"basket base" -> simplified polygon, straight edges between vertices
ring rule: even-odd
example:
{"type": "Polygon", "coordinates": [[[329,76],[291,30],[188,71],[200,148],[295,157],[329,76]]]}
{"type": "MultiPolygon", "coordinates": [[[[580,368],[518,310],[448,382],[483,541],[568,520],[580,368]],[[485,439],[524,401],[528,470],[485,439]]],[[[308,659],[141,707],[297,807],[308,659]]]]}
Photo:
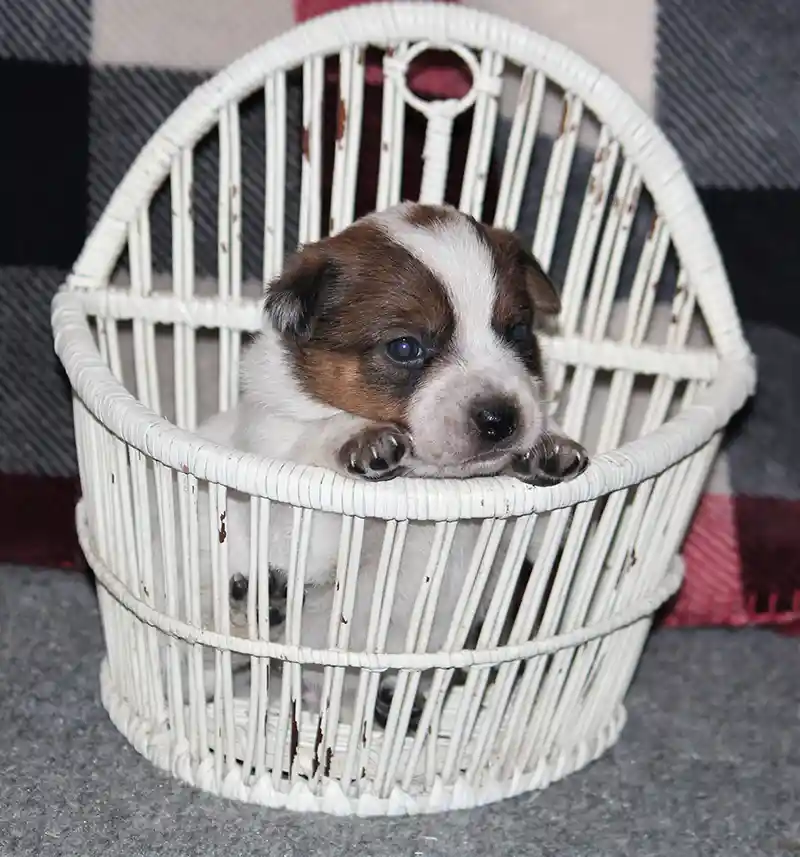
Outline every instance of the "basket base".
{"type": "Polygon", "coordinates": [[[409,793],[395,786],[387,798],[365,793],[358,797],[349,797],[334,778],[313,789],[304,781],[295,782],[289,789],[287,782],[275,785],[271,772],[256,779],[244,776],[241,764],[225,771],[214,757],[211,746],[204,754],[192,753],[187,741],[179,742],[165,724],[146,719],[137,714],[114,685],[107,659],[103,659],[100,673],[101,700],[112,722],[138,752],[159,768],[189,784],[214,794],[274,808],[339,815],[374,816],[396,816],[432,813],[476,807],[545,788],[552,783],[580,770],[601,756],[616,743],[626,720],[626,710],[621,704],[609,719],[591,738],[560,752],[555,759],[541,759],[526,773],[509,779],[487,782],[477,788],[462,777],[447,786],[438,779],[426,793],[409,793]]]}

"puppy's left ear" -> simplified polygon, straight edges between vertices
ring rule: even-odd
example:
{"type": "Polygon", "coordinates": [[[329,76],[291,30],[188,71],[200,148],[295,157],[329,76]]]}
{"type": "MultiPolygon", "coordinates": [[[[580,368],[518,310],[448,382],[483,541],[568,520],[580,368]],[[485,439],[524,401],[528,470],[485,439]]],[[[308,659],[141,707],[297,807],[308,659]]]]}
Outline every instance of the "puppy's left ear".
{"type": "Polygon", "coordinates": [[[297,252],[288,262],[283,272],[267,286],[264,302],[264,310],[275,329],[288,338],[301,341],[307,340],[312,337],[314,322],[324,296],[336,276],[334,265],[320,245],[313,245],[297,252]]]}
{"type": "Polygon", "coordinates": [[[534,255],[517,240],[518,248],[517,262],[524,271],[526,280],[526,287],[536,309],[547,315],[557,315],[561,309],[561,301],[557,288],[534,255]]]}
{"type": "Polygon", "coordinates": [[[547,315],[557,315],[562,307],[557,288],[530,250],[525,247],[516,234],[508,230],[497,227],[484,225],[483,228],[489,240],[498,251],[505,265],[522,274],[524,278],[526,289],[536,310],[547,315]]]}

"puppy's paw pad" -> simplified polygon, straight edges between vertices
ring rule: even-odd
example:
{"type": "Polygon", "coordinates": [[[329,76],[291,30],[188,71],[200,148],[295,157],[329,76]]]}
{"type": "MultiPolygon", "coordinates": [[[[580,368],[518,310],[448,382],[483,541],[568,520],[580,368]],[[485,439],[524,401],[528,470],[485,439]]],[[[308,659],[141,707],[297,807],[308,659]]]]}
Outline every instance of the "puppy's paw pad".
{"type": "MultiPolygon", "coordinates": [[[[288,594],[288,581],[286,571],[270,564],[268,578],[269,596],[268,604],[269,608],[268,616],[271,629],[277,629],[285,623],[287,614],[288,594]]],[[[305,603],[306,591],[305,587],[302,592],[302,601],[305,603]]]]}
{"type": "Polygon", "coordinates": [[[560,482],[570,481],[583,473],[588,467],[590,460],[589,455],[585,448],[578,442],[564,437],[555,437],[552,447],[547,450],[547,454],[540,460],[538,479],[542,480],[541,484],[556,484],[560,482]]]}
{"type": "Polygon", "coordinates": [[[285,603],[287,598],[288,585],[286,573],[283,570],[269,564],[268,571],[269,599],[271,604],[273,601],[285,603]]]}
{"type": "Polygon", "coordinates": [[[373,481],[394,478],[406,471],[402,464],[410,450],[410,440],[403,431],[393,426],[376,426],[367,428],[343,445],[339,454],[341,463],[348,473],[373,481]]]}

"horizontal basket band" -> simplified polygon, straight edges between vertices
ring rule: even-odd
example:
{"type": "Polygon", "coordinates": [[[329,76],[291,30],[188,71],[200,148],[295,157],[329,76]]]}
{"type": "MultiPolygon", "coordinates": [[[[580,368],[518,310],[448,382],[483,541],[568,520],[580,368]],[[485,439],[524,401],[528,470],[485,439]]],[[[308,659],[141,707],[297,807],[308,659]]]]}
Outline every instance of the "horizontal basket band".
{"type": "Polygon", "coordinates": [[[428,653],[376,653],[313,649],[301,646],[227,636],[211,630],[201,629],[164,614],[140,599],[107,567],[94,550],[83,501],[76,508],[76,523],[81,546],[101,586],[126,609],[142,622],[184,642],[251,657],[269,658],[291,663],[364,669],[375,671],[394,669],[425,670],[488,667],[555,653],[603,637],[646,618],[678,590],[683,578],[683,564],[679,555],[674,558],[673,565],[658,588],[637,600],[636,604],[594,624],[544,639],[480,650],[443,651],[428,653]]]}
{"type": "MultiPolygon", "coordinates": [[[[140,320],[156,324],[189,326],[193,329],[213,329],[224,328],[245,333],[254,333],[260,330],[263,316],[263,301],[250,298],[224,299],[217,297],[194,295],[188,300],[170,292],[151,293],[146,296],[135,294],[124,288],[107,287],[99,289],[74,290],[82,299],[87,316],[119,321],[140,320]]],[[[593,341],[574,336],[567,337],[538,334],[545,358],[555,361],[607,370],[628,370],[639,375],[659,375],[675,380],[713,381],[719,370],[720,358],[712,348],[687,349],[645,344],[633,345],[611,340],[593,341]]]]}

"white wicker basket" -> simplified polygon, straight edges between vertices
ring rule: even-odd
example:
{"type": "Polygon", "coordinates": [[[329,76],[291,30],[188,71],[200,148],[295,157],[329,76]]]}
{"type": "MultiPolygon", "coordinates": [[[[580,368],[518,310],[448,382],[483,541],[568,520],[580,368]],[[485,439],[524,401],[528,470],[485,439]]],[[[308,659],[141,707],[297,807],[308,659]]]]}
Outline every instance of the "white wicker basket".
{"type": "Polygon", "coordinates": [[[755,374],[720,259],[701,207],[675,153],[654,124],[613,82],[563,46],[501,19],[447,4],[407,3],[352,8],[298,27],[241,59],[195,91],[151,139],[112,197],[52,309],[56,348],[71,381],[83,498],[76,514],[81,543],[96,574],[107,649],[101,677],[103,702],[117,727],[152,762],[202,789],[266,805],[339,813],[395,814],[467,807],[539,788],[587,764],[615,742],[625,719],[623,701],[655,611],[681,583],[679,548],[726,423],[752,392],[755,374]],[[534,162],[545,166],[532,246],[546,268],[566,259],[560,332],[543,342],[564,428],[596,450],[589,471],[571,483],[544,490],[505,478],[458,481],[405,479],[368,485],[326,471],[248,456],[204,441],[194,432],[201,414],[235,403],[241,338],[260,326],[259,278],[243,276],[243,254],[260,251],[265,281],[282,268],[287,210],[297,199],[284,190],[292,160],[287,92],[299,79],[304,132],[298,238],[303,243],[321,235],[323,58],[338,55],[342,123],[335,146],[330,228],[337,231],[353,219],[367,46],[385,50],[378,208],[399,200],[405,105],[427,117],[421,199],[442,200],[454,117],[475,108],[459,206],[481,218],[489,163],[501,126],[508,130],[494,222],[515,227],[534,162]],[[315,517],[326,511],[342,517],[336,600],[328,650],[304,649],[291,622],[286,644],[266,640],[257,593],[266,593],[270,510],[294,506],[289,603],[293,615],[315,517]],[[365,521],[384,530],[378,574],[391,594],[408,528],[429,526],[432,546],[407,653],[383,652],[380,631],[388,607],[375,598],[370,651],[349,651],[345,616],[359,569],[365,521]],[[251,494],[249,625],[233,634],[225,595],[230,572],[224,526],[227,491],[251,494]],[[454,534],[467,520],[479,533],[445,650],[426,652],[426,628],[454,534]],[[467,64],[474,84],[462,100],[423,100],[408,90],[404,76],[413,57],[431,46],[451,49],[467,64]],[[265,113],[259,152],[267,179],[255,228],[242,203],[245,102],[253,95],[265,113]],[[464,627],[483,573],[496,550],[506,550],[497,591],[476,650],[464,650],[464,627]],[[219,142],[218,194],[211,211],[199,212],[194,187],[206,137],[219,142]],[[197,223],[216,215],[217,275],[210,284],[196,273],[197,223]],[[384,731],[373,723],[372,708],[381,671],[400,670],[393,713],[384,731]],[[215,583],[214,617],[199,615],[198,549],[203,543],[210,551],[215,583]],[[535,563],[509,640],[499,635],[525,551],[535,563]],[[423,719],[414,735],[404,728],[421,669],[435,672],[423,719]],[[312,665],[325,667],[322,710],[309,710],[300,693],[302,674],[312,665]],[[231,663],[236,655],[253,658],[245,696],[234,695],[231,663]],[[208,703],[201,675],[209,650],[215,676],[213,701],[208,703]],[[158,273],[154,258],[157,244],[171,248],[171,273],[158,273]],[[169,194],[171,217],[156,217],[159,194],[169,194]],[[466,670],[466,682],[445,692],[456,666],[466,670]],[[579,202],[572,226],[566,213],[577,180],[579,202]],[[252,227],[261,235],[254,249],[242,237],[252,227]]]}

